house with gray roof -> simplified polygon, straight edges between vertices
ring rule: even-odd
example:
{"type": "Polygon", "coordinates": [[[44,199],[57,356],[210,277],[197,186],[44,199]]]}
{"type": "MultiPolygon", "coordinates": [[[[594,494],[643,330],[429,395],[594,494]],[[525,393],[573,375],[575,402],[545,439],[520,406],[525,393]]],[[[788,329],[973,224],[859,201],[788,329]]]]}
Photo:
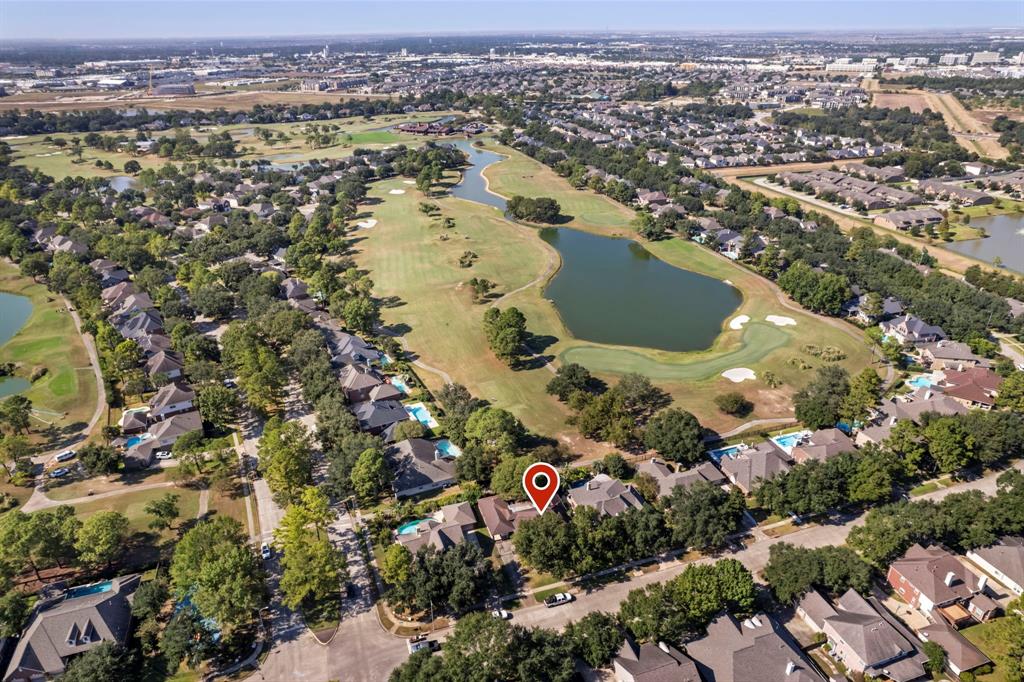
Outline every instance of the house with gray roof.
{"type": "Polygon", "coordinates": [[[637,492],[631,487],[605,474],[598,474],[580,486],[570,489],[568,496],[571,506],[575,507],[584,506],[593,508],[601,515],[616,516],[630,509],[639,509],[645,504],[637,492]]]}
{"type": "Polygon", "coordinates": [[[133,596],[142,579],[139,575],[120,576],[106,583],[61,590],[55,594],[44,594],[38,602],[26,628],[16,646],[4,677],[4,682],[25,682],[41,680],[61,675],[73,658],[94,648],[105,642],[124,644],[129,636],[133,596]]]}
{"type": "Polygon", "coordinates": [[[754,447],[740,452],[730,457],[726,457],[721,460],[719,466],[728,479],[746,494],[750,494],[756,486],[756,482],[760,480],[768,480],[778,474],[789,470],[792,465],[786,453],[773,442],[769,440],[754,447]]]}
{"type": "Polygon", "coordinates": [[[638,644],[635,640],[627,635],[622,647],[612,661],[616,682],[702,682],[693,660],[675,648],[663,642],[638,644]]]}
{"type": "Polygon", "coordinates": [[[913,315],[903,315],[891,320],[881,322],[879,325],[885,335],[893,337],[903,344],[921,345],[936,342],[947,337],[942,327],[928,324],[913,315]]]}
{"type": "Polygon", "coordinates": [[[1007,536],[1002,538],[996,543],[987,547],[978,548],[968,552],[966,557],[1014,594],[1019,596],[1024,595],[1024,537],[1018,536],[1007,536]]]}
{"type": "Polygon", "coordinates": [[[686,644],[686,654],[695,661],[702,681],[707,682],[821,682],[825,679],[807,660],[790,635],[770,617],[764,614],[758,614],[741,622],[730,614],[721,614],[709,625],[705,636],[686,644]]]}
{"type": "Polygon", "coordinates": [[[659,485],[659,497],[669,496],[676,487],[688,488],[694,484],[701,481],[717,485],[724,485],[727,479],[711,462],[704,462],[690,469],[680,470],[674,470],[666,463],[656,458],[652,458],[637,465],[637,472],[651,475],[659,485]]]}
{"type": "Polygon", "coordinates": [[[959,680],[961,674],[992,663],[986,655],[956,630],[941,619],[918,630],[918,637],[925,642],[932,642],[942,647],[946,654],[946,666],[959,680]]]}
{"type": "Polygon", "coordinates": [[[149,400],[149,421],[158,421],[173,415],[193,410],[196,393],[188,384],[172,382],[160,388],[149,400]]]}
{"type": "Polygon", "coordinates": [[[355,365],[348,365],[341,370],[339,377],[342,388],[349,402],[356,403],[369,400],[371,391],[384,383],[383,379],[372,369],[355,365]]]}
{"type": "Polygon", "coordinates": [[[396,498],[400,499],[443,488],[453,485],[456,479],[454,458],[443,457],[433,442],[421,438],[405,439],[390,446],[385,450],[385,457],[394,475],[392,486],[396,498]]]}
{"type": "Polygon", "coordinates": [[[154,378],[158,375],[163,375],[169,379],[176,379],[182,376],[184,368],[184,359],[182,355],[176,351],[164,350],[160,350],[148,358],[145,362],[145,367],[147,374],[150,378],[154,378]]]}
{"type": "MultiPolygon", "coordinates": [[[[477,506],[481,519],[493,538],[499,540],[508,538],[518,527],[522,521],[538,516],[538,512],[531,503],[509,503],[499,496],[490,496],[479,499],[477,506]]],[[[551,503],[552,508],[561,503],[557,493],[551,503]]]]}
{"type": "Polygon", "coordinates": [[[791,452],[792,459],[797,463],[802,463],[808,460],[813,459],[824,461],[844,452],[851,452],[855,450],[854,442],[843,432],[836,428],[829,428],[817,430],[796,445],[791,452]]]}
{"type": "Polygon", "coordinates": [[[386,441],[390,440],[390,433],[394,425],[411,418],[402,404],[394,400],[371,401],[367,400],[353,405],[352,410],[359,423],[360,429],[374,435],[383,435],[386,441]]]}
{"type": "Polygon", "coordinates": [[[991,366],[991,362],[986,358],[976,355],[966,343],[945,339],[920,346],[920,355],[923,363],[933,369],[962,369],[970,367],[982,367],[986,368],[991,366]]]}
{"type": "Polygon", "coordinates": [[[923,547],[916,543],[909,548],[903,557],[893,562],[888,568],[887,581],[901,598],[913,607],[934,618],[942,617],[955,626],[971,622],[972,618],[980,622],[989,619],[1000,606],[986,594],[987,576],[979,576],[951,553],[938,546],[923,547]]]}
{"type": "Polygon", "coordinates": [[[467,541],[476,542],[476,536],[471,532],[476,524],[476,518],[471,505],[467,501],[444,506],[430,519],[421,522],[412,533],[398,534],[397,541],[414,554],[423,547],[431,546],[440,552],[467,541]]]}

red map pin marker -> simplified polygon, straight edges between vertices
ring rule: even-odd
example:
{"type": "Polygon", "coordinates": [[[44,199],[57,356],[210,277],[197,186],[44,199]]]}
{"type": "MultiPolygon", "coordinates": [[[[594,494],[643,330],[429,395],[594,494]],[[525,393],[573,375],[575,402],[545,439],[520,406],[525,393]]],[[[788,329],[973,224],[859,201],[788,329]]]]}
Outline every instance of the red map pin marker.
{"type": "Polygon", "coordinates": [[[540,462],[530,465],[525,471],[523,477],[523,487],[527,495],[539,514],[543,514],[551,502],[560,485],[560,477],[556,468],[546,462],[540,462]]]}

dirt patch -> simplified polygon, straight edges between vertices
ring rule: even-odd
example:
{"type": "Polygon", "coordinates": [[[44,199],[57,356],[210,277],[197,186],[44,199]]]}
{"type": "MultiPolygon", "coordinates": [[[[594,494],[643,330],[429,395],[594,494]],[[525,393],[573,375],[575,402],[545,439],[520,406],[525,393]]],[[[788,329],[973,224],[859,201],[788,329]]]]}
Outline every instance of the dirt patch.
{"type": "Polygon", "coordinates": [[[874,92],[872,100],[872,104],[877,107],[899,109],[897,108],[908,107],[912,111],[916,113],[922,113],[925,109],[929,108],[926,98],[921,94],[874,92]]]}

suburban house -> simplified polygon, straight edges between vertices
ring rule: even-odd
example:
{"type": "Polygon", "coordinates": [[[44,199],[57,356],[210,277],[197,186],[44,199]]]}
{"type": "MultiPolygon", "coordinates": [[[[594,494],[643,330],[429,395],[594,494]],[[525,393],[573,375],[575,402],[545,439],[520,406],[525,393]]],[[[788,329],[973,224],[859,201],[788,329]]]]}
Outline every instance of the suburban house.
{"type": "Polygon", "coordinates": [[[766,614],[759,614],[740,622],[730,614],[721,614],[709,625],[705,636],[686,644],[686,652],[696,663],[703,682],[737,682],[741,680],[752,682],[823,682],[824,678],[806,660],[801,650],[788,633],[766,614]]]}
{"type": "Polygon", "coordinates": [[[936,342],[946,338],[946,334],[940,326],[929,325],[913,315],[904,315],[887,321],[883,321],[879,325],[885,335],[895,338],[902,344],[908,344],[919,345],[936,342]]]}
{"type": "Polygon", "coordinates": [[[694,661],[685,654],[663,642],[638,644],[629,635],[612,661],[616,682],[702,682],[694,661]]]}
{"type": "Polygon", "coordinates": [[[149,399],[149,421],[157,421],[162,420],[173,415],[194,410],[195,392],[188,384],[172,382],[160,388],[155,395],[149,399]]]}
{"type": "Polygon", "coordinates": [[[145,432],[148,427],[148,412],[144,409],[142,410],[132,410],[124,411],[119,421],[119,425],[123,434],[128,435],[141,433],[145,432]]]}
{"type": "Polygon", "coordinates": [[[922,415],[928,412],[934,412],[944,416],[951,416],[957,414],[965,414],[968,410],[959,402],[941,392],[941,389],[921,388],[905,396],[883,400],[877,410],[891,427],[900,420],[909,420],[920,424],[922,415]]]}
{"type": "Polygon", "coordinates": [[[972,367],[988,367],[992,364],[988,359],[976,355],[966,343],[949,340],[941,340],[935,342],[922,345],[919,350],[922,363],[933,369],[962,369],[972,367]]]}
{"type": "Polygon", "coordinates": [[[704,462],[693,468],[686,470],[673,470],[664,462],[656,458],[652,458],[637,465],[637,471],[652,476],[659,485],[659,497],[669,496],[675,488],[680,486],[687,488],[699,481],[704,481],[718,486],[726,484],[726,478],[711,462],[704,462]]]}
{"type": "Polygon", "coordinates": [[[432,442],[421,438],[414,438],[401,441],[388,447],[384,454],[394,474],[392,485],[396,498],[400,499],[443,488],[453,485],[456,481],[454,459],[444,457],[432,442]]]}
{"type": "Polygon", "coordinates": [[[151,379],[161,375],[165,376],[168,379],[176,379],[182,376],[184,369],[184,359],[182,355],[176,351],[160,350],[149,357],[145,362],[145,367],[147,374],[151,379]]]}
{"type": "Polygon", "coordinates": [[[582,485],[571,489],[568,494],[570,504],[574,507],[585,506],[597,510],[601,515],[616,516],[630,509],[642,507],[644,503],[638,493],[631,487],[605,474],[598,474],[582,485]]]}
{"type": "Polygon", "coordinates": [[[880,214],[874,217],[874,224],[890,229],[908,230],[914,227],[923,227],[941,222],[943,215],[933,208],[898,210],[880,214]]]}
{"type": "Polygon", "coordinates": [[[132,469],[142,469],[152,465],[154,456],[157,452],[170,450],[177,439],[186,434],[202,430],[202,419],[197,409],[189,412],[179,413],[151,425],[146,436],[126,447],[124,454],[124,461],[127,468],[132,469]]]}
{"type": "MultiPolygon", "coordinates": [[[[518,527],[522,521],[538,516],[537,511],[531,503],[522,503],[510,504],[497,495],[482,498],[476,503],[482,520],[494,540],[500,540],[507,539],[518,527]]],[[[552,507],[558,503],[557,493],[552,502],[552,507]]]]}
{"type": "Polygon", "coordinates": [[[413,532],[398,535],[398,542],[414,554],[422,547],[431,546],[440,552],[466,541],[476,542],[475,536],[470,532],[477,522],[471,505],[467,502],[445,505],[430,519],[420,522],[413,532]]]}
{"type": "Polygon", "coordinates": [[[341,386],[349,402],[354,403],[362,402],[370,399],[370,393],[372,389],[383,384],[383,380],[376,372],[371,369],[354,365],[348,365],[339,372],[341,386]]]}
{"type": "Polygon", "coordinates": [[[338,330],[333,330],[328,339],[333,351],[332,361],[342,364],[367,364],[381,360],[382,354],[360,337],[338,330]]]}
{"type": "Polygon", "coordinates": [[[106,642],[125,643],[129,635],[133,596],[141,580],[140,574],[116,577],[108,582],[87,586],[43,591],[26,628],[16,646],[4,677],[4,682],[26,682],[52,678],[62,674],[71,659],[106,642]]]}
{"type": "Polygon", "coordinates": [[[934,618],[941,616],[955,627],[968,623],[973,619],[979,621],[988,620],[998,608],[998,604],[985,594],[987,577],[975,574],[953,555],[941,547],[933,546],[925,548],[916,543],[899,559],[890,565],[886,580],[907,603],[934,618]]]}
{"type": "Polygon", "coordinates": [[[855,450],[854,442],[842,431],[836,428],[829,428],[816,431],[796,445],[791,452],[791,457],[795,462],[800,463],[813,459],[824,461],[843,452],[851,452],[855,450]]]}
{"type": "Polygon", "coordinates": [[[875,678],[884,677],[899,682],[907,682],[926,678],[925,662],[927,658],[914,643],[914,637],[874,599],[866,600],[851,588],[838,599],[834,606],[813,590],[801,599],[798,613],[814,630],[825,634],[829,645],[829,654],[853,672],[870,675],[875,678]]]}
{"type": "Polygon", "coordinates": [[[368,400],[352,405],[352,410],[358,421],[361,430],[376,435],[384,435],[385,441],[391,440],[390,433],[394,425],[410,418],[403,405],[395,400],[388,400],[376,401],[368,400]]]}
{"type": "Polygon", "coordinates": [[[1024,595],[1024,537],[1016,536],[1007,536],[1000,539],[998,543],[986,547],[973,550],[967,553],[966,557],[1014,594],[1019,596],[1024,595]]]}
{"type": "Polygon", "coordinates": [[[958,678],[961,674],[992,663],[990,659],[956,630],[942,620],[933,623],[918,630],[918,637],[925,642],[933,642],[941,646],[946,653],[946,664],[950,671],[958,678]]]}
{"type": "Polygon", "coordinates": [[[999,388],[1003,381],[1002,377],[988,369],[979,367],[971,367],[962,371],[952,370],[945,371],[943,379],[939,386],[945,395],[957,401],[968,408],[991,409],[995,404],[999,388]]]}
{"type": "Polygon", "coordinates": [[[731,457],[724,457],[720,463],[720,468],[729,480],[746,494],[750,494],[758,480],[767,480],[782,472],[787,471],[791,468],[791,464],[785,452],[772,441],[766,441],[753,448],[745,450],[731,457]]]}

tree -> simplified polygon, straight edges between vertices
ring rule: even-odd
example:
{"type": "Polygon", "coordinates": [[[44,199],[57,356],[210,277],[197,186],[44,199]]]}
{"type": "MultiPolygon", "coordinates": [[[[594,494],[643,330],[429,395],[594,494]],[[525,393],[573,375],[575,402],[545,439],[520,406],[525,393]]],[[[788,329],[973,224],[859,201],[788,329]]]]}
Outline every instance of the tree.
{"type": "Polygon", "coordinates": [[[644,436],[644,442],[647,447],[656,450],[658,454],[668,459],[689,465],[702,460],[704,453],[703,431],[697,419],[690,413],[680,409],[670,408],[655,415],[647,425],[644,436]]]}
{"type": "Polygon", "coordinates": [[[238,521],[226,516],[215,516],[211,519],[201,521],[185,533],[175,548],[170,568],[170,573],[174,594],[179,600],[188,595],[192,603],[203,617],[212,618],[225,633],[250,622],[256,612],[265,602],[265,582],[257,557],[238,521]]]}
{"type": "Polygon", "coordinates": [[[558,221],[561,211],[561,207],[557,201],[547,197],[531,198],[515,195],[507,201],[507,211],[514,217],[521,220],[538,223],[554,223],[558,221]]]}
{"type": "Polygon", "coordinates": [[[112,680],[124,680],[131,679],[134,666],[133,655],[114,642],[106,641],[93,648],[71,659],[60,679],[64,682],[108,682],[112,680]]]}
{"type": "Polygon", "coordinates": [[[673,543],[680,547],[702,550],[715,549],[724,546],[729,535],[738,530],[746,507],[742,493],[735,489],[727,493],[719,487],[704,481],[699,481],[690,486],[676,486],[668,499],[668,509],[666,513],[666,523],[671,530],[673,543]]]}
{"type": "Polygon", "coordinates": [[[769,561],[764,570],[765,579],[781,603],[786,604],[791,603],[813,588],[820,588],[833,595],[839,595],[851,588],[866,594],[870,590],[872,575],[870,566],[851,549],[844,546],[828,546],[815,549],[801,547],[784,542],[772,546],[769,551],[769,561]]]}
{"type": "Polygon", "coordinates": [[[525,429],[516,417],[506,410],[500,408],[484,407],[473,412],[466,421],[465,430],[465,438],[468,443],[479,447],[486,452],[498,456],[514,453],[520,445],[522,439],[525,435],[525,429]]]}
{"type": "Polygon", "coordinates": [[[179,502],[180,496],[172,493],[166,493],[162,497],[152,500],[145,505],[144,511],[154,517],[149,524],[150,528],[156,530],[165,530],[169,529],[180,515],[179,502]]]}
{"type": "Polygon", "coordinates": [[[132,616],[139,621],[147,620],[158,616],[169,598],[169,591],[166,579],[162,576],[158,576],[153,579],[141,583],[135,591],[131,607],[132,616]]]}
{"type": "Polygon", "coordinates": [[[809,428],[815,430],[835,426],[841,415],[843,404],[850,392],[848,374],[843,368],[833,365],[827,365],[818,369],[817,376],[794,396],[794,406],[796,417],[809,428]]]}
{"type": "Polygon", "coordinates": [[[560,401],[566,402],[571,394],[577,391],[590,391],[594,380],[589,371],[581,365],[574,363],[567,363],[560,366],[556,371],[555,377],[550,380],[546,388],[548,394],[557,396],[560,401]]]}
{"type": "Polygon", "coordinates": [[[932,675],[933,679],[943,679],[946,667],[947,654],[943,647],[935,642],[927,641],[922,644],[922,650],[928,659],[926,666],[928,670],[932,675]]]}
{"type": "Polygon", "coordinates": [[[924,437],[928,444],[928,452],[942,473],[950,473],[958,470],[970,464],[975,458],[975,441],[973,436],[965,430],[960,421],[952,417],[942,417],[930,421],[923,431],[924,437]]]}
{"type": "Polygon", "coordinates": [[[736,392],[730,392],[718,395],[713,399],[719,410],[727,414],[738,417],[742,417],[748,415],[753,409],[753,404],[740,393],[736,392]]]}
{"type": "Polygon", "coordinates": [[[558,514],[546,514],[523,521],[512,537],[516,553],[529,565],[543,572],[551,573],[557,577],[564,577],[573,571],[572,556],[572,548],[574,541],[569,525],[558,514]]]}
{"type": "Polygon", "coordinates": [[[128,536],[129,522],[126,516],[117,511],[100,511],[86,519],[78,533],[78,537],[75,546],[83,563],[95,566],[104,565],[108,567],[124,548],[124,542],[128,536]]]}
{"type": "Polygon", "coordinates": [[[365,296],[356,296],[347,301],[343,306],[342,316],[349,327],[361,333],[372,333],[379,321],[379,311],[377,305],[369,298],[365,296]]]}
{"type": "Polygon", "coordinates": [[[134,175],[138,173],[142,170],[141,164],[133,159],[128,161],[124,165],[124,172],[128,174],[134,175]]]}
{"type": "Polygon", "coordinates": [[[221,384],[208,384],[197,388],[197,405],[203,420],[216,426],[224,426],[233,422],[240,405],[236,391],[232,390],[221,384]]]}
{"type": "Polygon", "coordinates": [[[1018,412],[1024,412],[1024,371],[1014,371],[1004,379],[999,388],[996,400],[997,406],[1005,408],[1018,412]]]}
{"type": "Polygon", "coordinates": [[[360,454],[351,472],[351,482],[356,494],[362,502],[367,503],[371,502],[381,495],[390,486],[393,476],[390,468],[386,462],[382,451],[378,448],[370,448],[360,454]]]}
{"type": "Polygon", "coordinates": [[[312,454],[307,431],[300,421],[283,422],[276,418],[266,424],[259,448],[260,460],[260,467],[274,496],[281,504],[290,504],[297,500],[303,489],[312,483],[312,454]]]}
{"type": "Polygon", "coordinates": [[[201,617],[194,608],[188,607],[178,610],[168,623],[160,638],[159,649],[166,659],[169,670],[177,670],[183,661],[190,669],[196,669],[202,661],[212,657],[218,648],[213,634],[203,622],[201,617]]]}
{"type": "Polygon", "coordinates": [[[522,500],[526,498],[522,485],[523,476],[527,468],[539,460],[531,454],[519,456],[504,456],[494,468],[490,480],[490,486],[494,493],[508,500],[522,500]]]}
{"type": "Polygon", "coordinates": [[[4,400],[0,405],[0,417],[11,429],[14,433],[19,434],[23,433],[28,430],[30,423],[32,407],[31,400],[21,395],[12,395],[4,400]]]}
{"type": "Polygon", "coordinates": [[[628,478],[633,470],[620,453],[610,453],[601,460],[599,467],[603,472],[612,477],[618,479],[628,478]]]}
{"type": "Polygon", "coordinates": [[[0,637],[15,637],[21,634],[24,625],[31,611],[28,596],[23,592],[16,590],[10,590],[0,598],[0,637]]]}
{"type": "Polygon", "coordinates": [[[116,472],[120,467],[122,457],[113,447],[91,443],[81,448],[78,452],[78,459],[89,475],[108,474],[116,472]]]}
{"type": "Polygon", "coordinates": [[[527,334],[525,316],[515,307],[508,308],[503,311],[495,307],[487,308],[484,318],[484,330],[490,347],[497,357],[505,361],[511,366],[515,366],[523,352],[527,334]]]}
{"type": "Polygon", "coordinates": [[[849,384],[849,391],[842,403],[840,415],[848,423],[852,425],[866,418],[879,399],[883,382],[875,370],[869,367],[861,371],[849,384]]]}
{"type": "Polygon", "coordinates": [[[411,576],[413,556],[405,546],[393,542],[384,552],[380,564],[380,571],[382,579],[388,584],[393,586],[399,590],[405,590],[411,576]]]}
{"type": "Polygon", "coordinates": [[[624,634],[615,616],[601,611],[589,613],[579,620],[568,624],[565,629],[564,636],[574,655],[580,658],[593,668],[600,668],[608,665],[622,645],[624,634]]]}

